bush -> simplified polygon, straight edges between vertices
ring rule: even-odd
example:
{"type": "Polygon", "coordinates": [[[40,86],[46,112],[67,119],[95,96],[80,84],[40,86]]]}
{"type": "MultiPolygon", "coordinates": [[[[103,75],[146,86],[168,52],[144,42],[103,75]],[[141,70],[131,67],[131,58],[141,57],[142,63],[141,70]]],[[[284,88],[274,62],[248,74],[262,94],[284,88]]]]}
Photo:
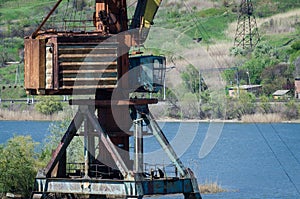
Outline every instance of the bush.
{"type": "Polygon", "coordinates": [[[247,93],[241,92],[239,97],[238,99],[228,98],[227,97],[226,112],[226,119],[235,119],[233,118],[241,119],[243,115],[245,115],[254,114],[256,111],[255,96],[251,93],[247,93]]]}
{"type": "Polygon", "coordinates": [[[0,192],[6,193],[9,192],[20,194],[25,198],[29,197],[34,184],[34,178],[36,174],[36,170],[35,167],[37,163],[35,157],[34,148],[36,144],[30,136],[17,136],[12,138],[4,145],[0,145],[0,158],[1,156],[0,163],[0,192]]]}
{"type": "Polygon", "coordinates": [[[299,115],[299,108],[297,104],[296,104],[294,100],[292,100],[288,102],[285,105],[285,109],[283,113],[286,119],[290,120],[294,119],[298,119],[299,115]]]}
{"type": "Polygon", "coordinates": [[[296,41],[291,45],[291,47],[292,49],[298,51],[300,50],[300,40],[296,41]]]}
{"type": "Polygon", "coordinates": [[[199,102],[197,98],[197,95],[193,93],[189,92],[184,95],[182,101],[180,103],[180,109],[184,117],[190,119],[199,117],[199,102]]]}
{"type": "Polygon", "coordinates": [[[260,104],[259,109],[260,107],[260,112],[264,114],[272,113],[272,109],[271,105],[270,100],[267,96],[263,95],[261,96],[260,97],[260,104]]]}
{"type": "Polygon", "coordinates": [[[37,111],[43,114],[48,115],[52,115],[52,114],[63,110],[63,108],[62,103],[49,97],[43,97],[45,98],[41,98],[41,100],[37,103],[36,103],[35,107],[37,111]]]}

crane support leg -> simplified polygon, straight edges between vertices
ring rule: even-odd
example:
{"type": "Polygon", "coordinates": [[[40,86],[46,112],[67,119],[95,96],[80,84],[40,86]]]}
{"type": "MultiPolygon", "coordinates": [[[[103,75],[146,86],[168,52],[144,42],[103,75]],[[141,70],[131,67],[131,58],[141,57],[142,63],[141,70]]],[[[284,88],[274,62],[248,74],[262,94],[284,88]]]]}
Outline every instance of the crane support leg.
{"type": "Polygon", "coordinates": [[[201,197],[198,185],[197,180],[193,173],[190,169],[186,169],[181,161],[178,157],[174,150],[165,136],[163,132],[155,120],[152,114],[149,112],[146,116],[150,123],[150,128],[152,129],[153,133],[157,140],[172,162],[175,165],[181,176],[182,177],[190,178],[193,191],[191,193],[185,194],[185,199],[200,199],[201,197]]]}
{"type": "MultiPolygon", "coordinates": [[[[134,160],[128,164],[118,149],[119,146],[114,144],[112,140],[115,139],[99,121],[94,110],[95,105],[80,105],[79,109],[67,130],[48,165],[43,175],[38,175],[35,180],[35,188],[31,198],[36,198],[40,199],[47,198],[63,198],[69,195],[75,198],[87,197],[91,199],[96,198],[130,198],[141,199],[145,196],[156,195],[177,194],[182,193],[185,199],[201,199],[197,181],[191,169],[185,168],[151,113],[149,112],[147,102],[142,100],[132,101],[119,101],[115,104],[132,105],[138,116],[133,121],[134,132],[130,135],[134,136],[134,160]],[[155,175],[149,174],[144,171],[143,144],[143,135],[147,136],[149,133],[143,131],[143,121],[147,124],[152,133],[168,156],[171,161],[176,168],[175,177],[171,175],[155,175]],[[76,133],[83,123],[84,125],[84,143],[85,161],[83,164],[82,172],[78,177],[71,172],[66,173],[66,150],[74,136],[82,135],[82,132],[76,133]],[[107,154],[114,162],[117,170],[117,174],[123,177],[117,178],[113,175],[104,176],[94,174],[93,172],[98,172],[104,167],[109,170],[109,166],[105,165],[101,162],[95,163],[98,166],[93,165],[93,162],[98,160],[93,159],[95,147],[95,138],[102,145],[99,149],[107,154]],[[58,166],[57,175],[52,174],[58,166]],[[181,176],[177,176],[177,170],[181,176]]],[[[103,106],[111,106],[104,100],[95,102],[103,106]]]]}

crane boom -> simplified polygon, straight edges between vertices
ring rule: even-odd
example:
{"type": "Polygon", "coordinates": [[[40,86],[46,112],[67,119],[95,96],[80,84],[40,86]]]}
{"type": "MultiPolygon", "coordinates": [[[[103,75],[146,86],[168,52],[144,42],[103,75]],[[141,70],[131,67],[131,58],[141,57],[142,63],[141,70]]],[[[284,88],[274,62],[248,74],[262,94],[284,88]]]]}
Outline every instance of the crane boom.
{"type": "Polygon", "coordinates": [[[141,30],[139,32],[140,43],[143,43],[146,39],[148,35],[151,25],[153,25],[153,21],[157,11],[161,3],[161,0],[139,0],[137,4],[130,28],[131,29],[137,29],[141,30]]]}
{"type": "Polygon", "coordinates": [[[132,22],[130,26],[131,30],[133,28],[138,28],[142,27],[149,28],[151,27],[149,26],[153,24],[153,20],[159,7],[161,3],[161,0],[139,0],[133,17],[132,22]]]}

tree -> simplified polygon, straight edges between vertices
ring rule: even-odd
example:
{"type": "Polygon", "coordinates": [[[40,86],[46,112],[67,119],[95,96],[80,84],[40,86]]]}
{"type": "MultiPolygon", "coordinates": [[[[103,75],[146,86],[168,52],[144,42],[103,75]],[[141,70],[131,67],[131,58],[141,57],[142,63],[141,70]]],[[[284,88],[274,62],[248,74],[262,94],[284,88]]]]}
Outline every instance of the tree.
{"type": "Polygon", "coordinates": [[[203,78],[202,78],[200,73],[193,65],[189,64],[183,72],[181,73],[181,77],[184,82],[184,84],[187,90],[192,93],[199,93],[199,89],[201,85],[201,91],[203,91],[207,89],[207,85],[205,83],[203,78]]]}
{"type": "MultiPolygon", "coordinates": [[[[46,138],[43,142],[43,146],[39,159],[41,163],[40,167],[45,167],[48,162],[51,158],[52,154],[52,151],[55,150],[59,143],[60,143],[61,139],[66,131],[70,122],[69,120],[65,120],[61,122],[52,123],[49,129],[50,129],[50,135],[46,137],[46,138]]],[[[72,141],[68,147],[67,152],[67,156],[68,162],[75,162],[82,161],[83,163],[83,143],[80,136],[75,136],[72,141]]]]}
{"type": "Polygon", "coordinates": [[[27,198],[29,197],[34,184],[34,180],[36,173],[36,155],[33,148],[38,144],[34,142],[30,136],[14,136],[13,138],[9,139],[7,143],[0,146],[0,174],[0,191],[5,192],[3,193],[9,192],[21,194],[23,197],[27,198]]]}
{"type": "Polygon", "coordinates": [[[51,115],[56,112],[64,110],[63,109],[62,103],[50,97],[44,97],[37,103],[36,103],[35,107],[37,110],[39,112],[46,115],[51,115]]]}
{"type": "Polygon", "coordinates": [[[190,118],[188,119],[197,118],[199,115],[199,102],[197,98],[197,95],[190,92],[189,93],[185,93],[179,105],[180,105],[180,109],[184,118],[190,118]]]}
{"type": "Polygon", "coordinates": [[[293,76],[290,72],[288,64],[278,64],[266,68],[262,71],[261,76],[263,89],[263,93],[268,96],[270,95],[277,90],[284,89],[291,90],[292,93],[294,88],[294,87],[290,80],[293,76]]]}
{"type": "Polygon", "coordinates": [[[272,113],[272,108],[270,102],[270,100],[267,96],[263,95],[261,96],[260,97],[260,105],[259,107],[261,112],[266,114],[271,113],[272,113]]]}
{"type": "Polygon", "coordinates": [[[255,97],[252,93],[242,92],[241,92],[238,99],[230,98],[230,97],[226,99],[226,119],[232,119],[236,118],[241,119],[241,118],[243,115],[254,114],[256,110],[256,106],[255,102],[256,98],[255,97]]]}

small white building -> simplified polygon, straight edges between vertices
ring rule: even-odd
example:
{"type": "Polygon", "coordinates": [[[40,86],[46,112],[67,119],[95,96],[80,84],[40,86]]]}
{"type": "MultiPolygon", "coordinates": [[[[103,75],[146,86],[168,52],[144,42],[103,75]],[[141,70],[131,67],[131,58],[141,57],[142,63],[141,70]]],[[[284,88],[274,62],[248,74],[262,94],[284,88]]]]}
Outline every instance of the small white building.
{"type": "Polygon", "coordinates": [[[278,90],[272,94],[273,98],[273,99],[278,100],[283,99],[287,99],[291,97],[290,94],[290,90],[278,90]]]}
{"type": "Polygon", "coordinates": [[[241,93],[245,92],[252,93],[256,95],[258,95],[261,91],[262,86],[260,85],[242,85],[240,86],[230,87],[228,90],[230,98],[231,97],[238,97],[238,94],[241,93]]]}

